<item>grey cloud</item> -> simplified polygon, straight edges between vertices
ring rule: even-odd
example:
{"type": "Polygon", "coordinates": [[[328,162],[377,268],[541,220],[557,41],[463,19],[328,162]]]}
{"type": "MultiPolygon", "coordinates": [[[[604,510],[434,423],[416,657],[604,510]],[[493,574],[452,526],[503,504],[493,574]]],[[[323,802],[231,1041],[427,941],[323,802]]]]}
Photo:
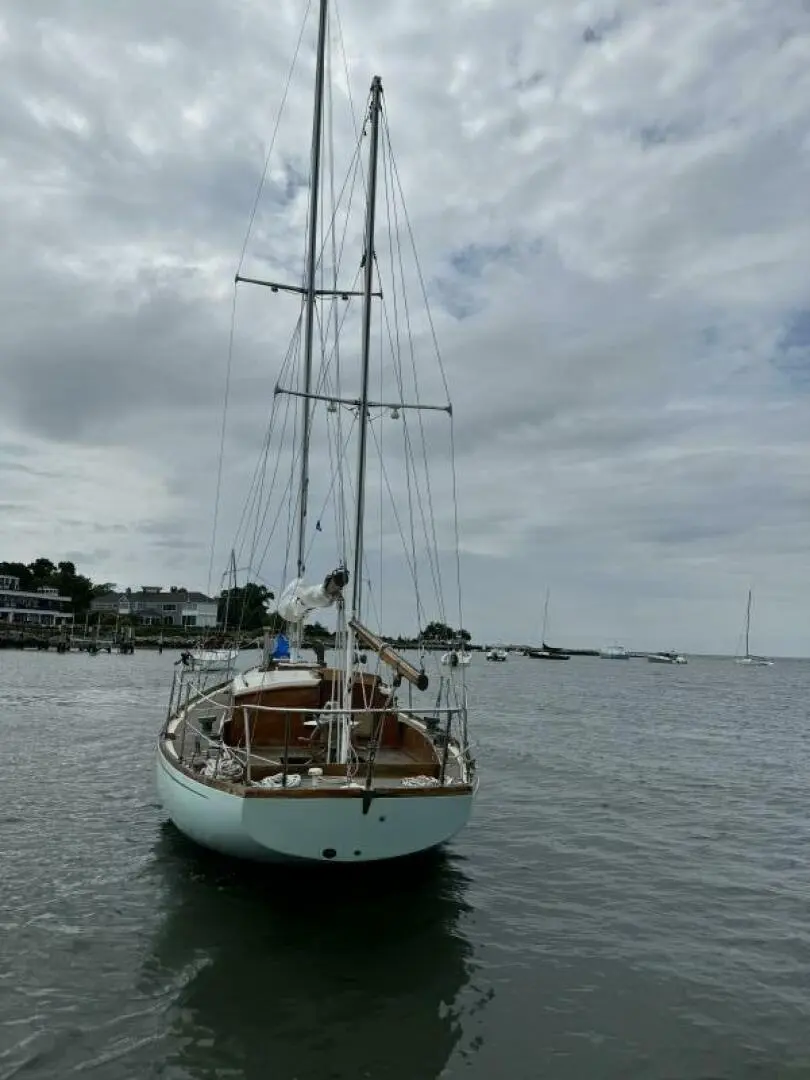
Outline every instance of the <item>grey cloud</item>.
{"type": "Polygon", "coordinates": [[[158,292],[137,309],[87,318],[77,326],[69,309],[52,313],[52,320],[46,328],[23,327],[7,370],[10,391],[4,402],[31,431],[59,440],[86,439],[102,442],[114,438],[122,417],[160,404],[168,420],[181,404],[184,411],[210,405],[215,395],[211,375],[216,369],[213,335],[201,333],[199,308],[168,292],[158,292]]]}
{"type": "Polygon", "coordinates": [[[155,538],[149,541],[152,547],[162,548],[166,548],[173,552],[177,551],[201,549],[206,546],[204,541],[173,538],[155,538]]]}
{"type": "Polygon", "coordinates": [[[0,460],[0,471],[9,472],[14,472],[51,479],[57,479],[59,474],[55,472],[38,469],[18,461],[0,460]]]}
{"type": "Polygon", "coordinates": [[[56,523],[60,529],[80,529],[90,532],[113,535],[125,535],[130,531],[128,526],[117,524],[109,525],[103,524],[99,525],[91,519],[63,518],[58,519],[56,523]]]}
{"type": "Polygon", "coordinates": [[[104,548],[96,548],[88,550],[67,550],[62,557],[60,554],[60,559],[72,561],[76,564],[78,572],[83,572],[81,568],[90,565],[107,560],[111,555],[110,549],[104,548]]]}

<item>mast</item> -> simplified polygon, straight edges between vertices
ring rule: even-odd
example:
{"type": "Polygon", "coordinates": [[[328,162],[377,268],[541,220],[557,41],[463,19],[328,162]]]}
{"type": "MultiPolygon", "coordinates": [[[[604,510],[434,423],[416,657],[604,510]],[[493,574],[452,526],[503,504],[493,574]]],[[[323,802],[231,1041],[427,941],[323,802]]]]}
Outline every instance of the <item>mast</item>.
{"type": "Polygon", "coordinates": [[[359,427],[356,499],[354,531],[354,558],[352,604],[352,619],[359,619],[361,613],[362,595],[363,539],[368,421],[368,390],[369,380],[371,321],[374,275],[374,243],[379,133],[379,119],[381,108],[382,84],[380,76],[374,76],[371,86],[370,118],[371,124],[368,195],[366,212],[364,258],[365,262],[363,312],[362,316],[361,385],[358,420],[359,427]]]}
{"type": "Polygon", "coordinates": [[[547,586],[544,608],[543,630],[542,635],[542,644],[545,648],[545,644],[547,628],[548,610],[550,594],[550,590],[547,586]]]}
{"type": "Polygon", "coordinates": [[[752,592],[749,588],[748,593],[746,615],[745,644],[745,656],[750,657],[749,637],[750,625],[750,619],[752,596],[752,592]]]}
{"type": "Polygon", "coordinates": [[[297,549],[297,577],[303,577],[305,572],[306,528],[308,502],[311,419],[310,395],[311,391],[315,303],[315,279],[318,253],[317,246],[324,83],[328,0],[320,0],[311,154],[309,218],[308,223],[308,244],[304,292],[305,296],[303,390],[301,401],[301,422],[302,428],[297,549]]]}
{"type": "Polygon", "coordinates": [[[339,729],[337,760],[342,764],[348,760],[350,737],[349,719],[353,696],[355,657],[355,634],[352,623],[360,618],[362,602],[364,512],[369,405],[368,396],[370,360],[371,319],[374,276],[374,241],[379,140],[379,119],[381,108],[382,83],[379,76],[374,76],[371,86],[370,118],[371,130],[363,264],[364,276],[361,351],[361,391],[358,403],[358,421],[359,425],[354,540],[352,595],[352,618],[346,621],[343,691],[343,704],[344,712],[339,729]]]}
{"type": "Polygon", "coordinates": [[[233,596],[235,599],[236,581],[236,571],[235,552],[232,547],[229,563],[228,587],[226,592],[225,609],[224,607],[222,630],[223,634],[227,634],[228,629],[230,605],[233,596]]]}

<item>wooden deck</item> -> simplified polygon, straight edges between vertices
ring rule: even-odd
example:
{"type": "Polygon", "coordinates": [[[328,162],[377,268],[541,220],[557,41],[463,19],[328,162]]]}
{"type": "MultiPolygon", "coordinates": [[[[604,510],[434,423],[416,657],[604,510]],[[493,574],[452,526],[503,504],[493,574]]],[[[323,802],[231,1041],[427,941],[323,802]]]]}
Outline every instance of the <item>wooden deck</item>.
{"type": "MultiPolygon", "coordinates": [[[[409,787],[415,777],[429,777],[436,783],[440,777],[444,749],[441,743],[391,716],[398,729],[397,745],[382,745],[372,754],[372,743],[367,733],[354,729],[352,747],[356,756],[351,768],[327,761],[326,732],[315,728],[306,729],[306,734],[290,739],[286,762],[287,773],[301,776],[301,787],[345,785],[348,777],[358,783],[365,783],[369,757],[373,756],[373,782],[376,789],[409,787]],[[322,775],[315,778],[308,776],[311,768],[322,769],[322,775]]],[[[232,727],[227,723],[230,716],[224,693],[220,692],[212,700],[193,703],[187,719],[181,720],[175,730],[174,746],[183,764],[196,771],[210,758],[217,757],[220,733],[224,733],[226,746],[232,727]],[[212,745],[200,731],[210,731],[215,740],[212,745]]],[[[254,783],[280,772],[284,766],[285,749],[283,741],[262,745],[251,744],[247,776],[254,783]]],[[[459,763],[453,754],[448,754],[445,779],[457,783],[462,779],[459,763]]],[[[246,749],[240,738],[234,749],[243,761],[246,749]]]]}

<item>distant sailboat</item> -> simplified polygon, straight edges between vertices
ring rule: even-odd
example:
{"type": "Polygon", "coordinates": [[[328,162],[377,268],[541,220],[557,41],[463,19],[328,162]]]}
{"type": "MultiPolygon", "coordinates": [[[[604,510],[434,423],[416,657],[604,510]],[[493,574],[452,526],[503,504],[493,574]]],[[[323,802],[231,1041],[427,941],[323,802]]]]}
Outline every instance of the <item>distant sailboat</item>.
{"type": "Polygon", "coordinates": [[[472,658],[472,654],[465,650],[463,643],[459,649],[452,649],[441,656],[441,664],[447,666],[468,666],[472,658]]]}
{"type": "Polygon", "coordinates": [[[533,658],[549,660],[566,660],[570,659],[570,654],[559,648],[548,646],[546,642],[546,636],[548,624],[548,611],[550,595],[550,590],[547,587],[544,608],[543,630],[542,637],[542,647],[539,649],[531,649],[527,650],[527,655],[533,658]]]}
{"type": "Polygon", "coordinates": [[[746,609],[745,630],[745,652],[744,656],[734,658],[737,664],[749,666],[773,666],[773,660],[751,654],[749,641],[752,598],[752,592],[749,588],[748,593],[746,609]]]}

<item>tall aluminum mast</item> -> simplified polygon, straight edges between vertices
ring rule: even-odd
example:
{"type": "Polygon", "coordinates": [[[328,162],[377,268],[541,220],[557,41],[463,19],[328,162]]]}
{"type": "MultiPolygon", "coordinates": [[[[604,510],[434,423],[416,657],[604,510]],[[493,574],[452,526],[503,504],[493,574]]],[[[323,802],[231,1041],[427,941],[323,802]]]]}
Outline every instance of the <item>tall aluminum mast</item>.
{"type": "Polygon", "coordinates": [[[320,0],[311,154],[309,216],[308,225],[308,244],[304,293],[305,297],[303,389],[301,400],[301,424],[302,428],[297,549],[297,577],[303,577],[305,572],[306,528],[308,505],[310,444],[311,438],[311,393],[315,306],[316,302],[315,280],[318,256],[317,233],[319,206],[322,127],[328,0],[320,0]]]}
{"type": "Polygon", "coordinates": [[[364,512],[369,404],[368,392],[369,386],[372,299],[374,295],[374,242],[379,141],[379,119],[381,108],[382,83],[379,76],[374,76],[371,86],[371,99],[369,115],[371,123],[364,254],[364,279],[361,346],[361,393],[357,402],[359,430],[354,531],[354,555],[352,589],[352,617],[346,624],[343,690],[344,712],[339,729],[337,761],[344,763],[348,760],[350,737],[349,723],[352,705],[355,658],[354,654],[355,638],[350,622],[360,617],[362,600],[364,512]]]}
{"type": "Polygon", "coordinates": [[[379,120],[381,108],[382,84],[380,76],[374,76],[371,87],[370,119],[371,123],[368,194],[365,229],[365,266],[361,350],[361,390],[358,415],[359,432],[354,533],[354,557],[352,603],[352,617],[357,620],[361,615],[363,569],[363,542],[367,445],[369,407],[368,393],[369,385],[371,320],[374,281],[375,251],[374,244],[379,138],[379,120]]]}

